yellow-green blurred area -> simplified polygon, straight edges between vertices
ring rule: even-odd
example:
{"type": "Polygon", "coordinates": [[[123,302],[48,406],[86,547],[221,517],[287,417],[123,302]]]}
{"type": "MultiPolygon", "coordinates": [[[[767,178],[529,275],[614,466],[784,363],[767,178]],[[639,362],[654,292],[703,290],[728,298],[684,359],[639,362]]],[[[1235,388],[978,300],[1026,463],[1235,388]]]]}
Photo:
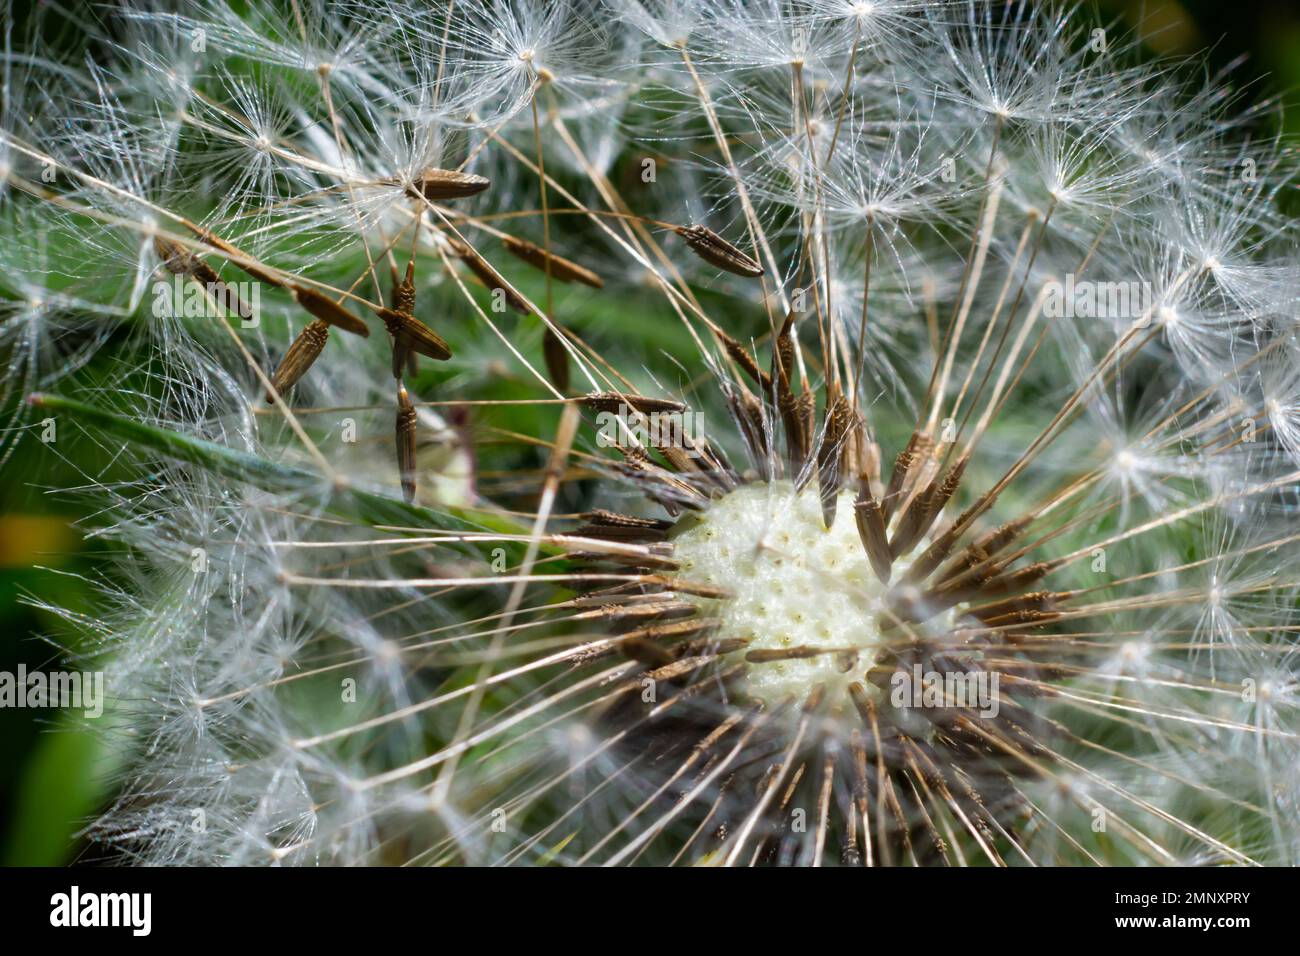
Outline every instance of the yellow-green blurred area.
{"type": "MultiPolygon", "coordinates": [[[[78,433],[75,423],[63,425],[54,444],[42,444],[35,416],[24,414],[16,420],[22,436],[0,471],[0,671],[79,669],[59,648],[76,640],[76,632],[61,616],[33,604],[31,599],[75,613],[92,609],[95,596],[90,580],[112,576],[111,544],[86,537],[74,522],[93,529],[98,519],[93,497],[75,491],[89,484],[125,478],[112,458],[117,446],[78,433]]],[[[76,836],[113,795],[115,775],[111,733],[83,733],[85,717],[51,710],[0,708],[0,861],[10,866],[94,861],[103,854],[76,836]]],[[[1181,56],[1205,50],[1205,72],[1213,76],[1245,57],[1228,78],[1250,104],[1277,96],[1285,107],[1284,128],[1300,134],[1300,0],[1097,0],[1102,22],[1117,35],[1136,34],[1155,56],[1181,56]]],[[[93,361],[59,389],[69,395],[105,379],[102,359],[93,361]]],[[[632,315],[636,298],[628,297],[619,304],[625,327],[633,329],[641,321],[653,326],[653,317],[632,315]]],[[[102,353],[121,365],[131,366],[131,356],[122,354],[125,341],[109,341],[102,353]]],[[[528,432],[531,412],[521,405],[517,420],[502,419],[496,424],[528,432]]],[[[10,407],[0,408],[0,422],[9,422],[23,396],[12,395],[10,407]]],[[[8,369],[10,356],[0,355],[0,369],[8,369]]],[[[14,23],[14,36],[23,36],[23,23],[14,23]]]]}
{"type": "MultiPolygon", "coordinates": [[[[96,596],[86,579],[106,571],[107,545],[88,542],[74,522],[84,522],[93,508],[89,498],[56,490],[81,488],[89,479],[112,480],[118,476],[108,450],[64,427],[51,444],[40,442],[41,426],[26,416],[19,421],[21,436],[0,472],[0,670],[15,674],[21,665],[29,671],[82,670],[63,649],[76,653],[78,634],[57,615],[34,606],[37,601],[75,613],[91,610],[96,596]]],[[[82,850],[75,835],[111,795],[112,751],[106,734],[86,733],[86,717],[65,710],[0,707],[0,861],[9,866],[70,863],[82,850]]],[[[88,385],[100,375],[93,361],[73,381],[88,385]]],[[[8,420],[14,409],[6,408],[3,419],[8,420]]]]}

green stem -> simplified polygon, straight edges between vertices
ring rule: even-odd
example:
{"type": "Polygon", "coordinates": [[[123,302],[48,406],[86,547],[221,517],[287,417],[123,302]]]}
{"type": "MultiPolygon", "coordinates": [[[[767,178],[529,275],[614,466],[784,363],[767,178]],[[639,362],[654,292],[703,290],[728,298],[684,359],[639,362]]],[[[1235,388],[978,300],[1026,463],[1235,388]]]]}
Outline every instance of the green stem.
{"type": "Polygon", "coordinates": [[[30,405],[49,411],[70,413],[83,423],[96,425],[111,435],[163,455],[198,466],[232,480],[245,482],[269,492],[314,498],[330,513],[369,524],[424,528],[463,528],[467,525],[499,534],[529,534],[528,526],[501,512],[448,506],[436,511],[392,496],[344,484],[332,485],[310,470],[273,462],[260,456],[150,424],[64,396],[36,393],[27,397],[30,405]]]}

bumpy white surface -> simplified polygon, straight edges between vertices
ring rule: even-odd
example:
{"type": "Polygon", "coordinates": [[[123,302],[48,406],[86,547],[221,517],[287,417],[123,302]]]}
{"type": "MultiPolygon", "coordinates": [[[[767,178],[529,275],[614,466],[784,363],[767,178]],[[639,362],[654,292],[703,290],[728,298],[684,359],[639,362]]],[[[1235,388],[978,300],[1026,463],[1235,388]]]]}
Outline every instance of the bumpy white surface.
{"type": "Polygon", "coordinates": [[[881,639],[875,621],[886,591],[870,568],[855,525],[853,491],[842,491],[833,528],[828,531],[824,526],[815,483],[796,498],[791,481],[745,486],[717,501],[693,524],[673,539],[682,577],[728,588],[736,595],[732,601],[701,601],[704,613],[723,618],[719,638],[750,638],[747,650],[788,648],[809,645],[860,648],[857,660],[849,673],[841,673],[838,655],[750,664],[746,678],[748,693],[772,705],[791,694],[801,700],[820,682],[829,690],[861,677],[881,639]]]}

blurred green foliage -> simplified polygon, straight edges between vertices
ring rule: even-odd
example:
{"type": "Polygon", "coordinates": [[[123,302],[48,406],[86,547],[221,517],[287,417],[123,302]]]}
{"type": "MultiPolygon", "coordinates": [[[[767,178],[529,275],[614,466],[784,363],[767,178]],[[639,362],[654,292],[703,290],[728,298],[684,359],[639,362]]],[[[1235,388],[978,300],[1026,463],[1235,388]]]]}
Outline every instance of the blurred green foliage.
{"type": "MultiPolygon", "coordinates": [[[[39,428],[28,425],[0,474],[0,669],[12,672],[21,664],[30,670],[80,669],[60,648],[76,651],[76,634],[60,616],[33,605],[29,598],[74,613],[91,611],[94,595],[87,578],[100,572],[106,556],[106,545],[86,543],[74,525],[92,510],[88,502],[55,490],[81,487],[90,475],[110,481],[121,476],[111,461],[109,449],[66,433],[51,446],[39,442],[39,428]]],[[[102,735],[81,733],[84,717],[60,711],[0,708],[0,861],[7,865],[51,865],[71,861],[79,849],[74,835],[94,813],[108,792],[110,771],[102,735]]],[[[103,372],[93,361],[68,383],[73,387],[97,381],[103,372]]]]}

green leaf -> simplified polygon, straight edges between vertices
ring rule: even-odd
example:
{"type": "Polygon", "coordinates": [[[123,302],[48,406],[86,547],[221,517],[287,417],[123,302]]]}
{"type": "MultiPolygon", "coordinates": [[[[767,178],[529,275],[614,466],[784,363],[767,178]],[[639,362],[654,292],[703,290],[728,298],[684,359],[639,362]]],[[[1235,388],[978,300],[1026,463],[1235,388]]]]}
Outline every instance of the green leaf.
{"type": "Polygon", "coordinates": [[[107,795],[110,781],[120,762],[121,754],[109,745],[107,737],[88,728],[84,715],[63,714],[58,728],[42,735],[27,762],[16,794],[14,811],[5,844],[4,866],[55,866],[67,863],[77,842],[77,833],[96,813],[107,795]]]}
{"type": "MultiPolygon", "coordinates": [[[[272,493],[284,493],[315,500],[333,514],[373,525],[390,525],[463,530],[467,526],[503,534],[528,534],[530,529],[507,514],[493,510],[449,506],[438,511],[378,492],[346,484],[334,484],[311,470],[277,463],[259,456],[137,420],[63,396],[36,393],[27,399],[33,406],[50,411],[69,413],[81,423],[98,426],[106,433],[174,459],[194,464],[224,477],[254,485],[272,493]]],[[[544,545],[543,550],[559,552],[544,545]]]]}

